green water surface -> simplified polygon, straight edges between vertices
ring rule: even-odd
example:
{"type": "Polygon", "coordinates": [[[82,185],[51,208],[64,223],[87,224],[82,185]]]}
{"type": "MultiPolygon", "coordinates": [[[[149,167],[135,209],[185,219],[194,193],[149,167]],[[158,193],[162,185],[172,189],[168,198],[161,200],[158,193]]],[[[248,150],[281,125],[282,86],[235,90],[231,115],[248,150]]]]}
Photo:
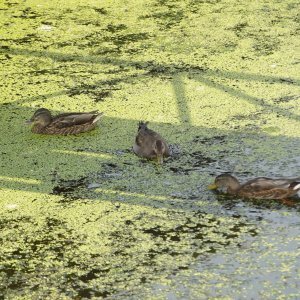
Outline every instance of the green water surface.
{"type": "Polygon", "coordinates": [[[227,198],[209,191],[207,187],[217,174],[230,171],[243,181],[256,176],[293,177],[300,176],[300,6],[299,1],[159,0],[141,1],[94,0],[74,1],[0,0],[0,86],[1,154],[0,167],[0,296],[6,299],[300,299],[299,200],[290,205],[275,201],[249,201],[227,198]],[[34,135],[24,123],[39,107],[46,107],[54,113],[99,110],[106,114],[95,131],[76,136],[52,136],[34,135]],[[171,145],[174,155],[161,167],[137,157],[131,151],[139,120],[149,121],[149,127],[159,132],[171,145]]]}

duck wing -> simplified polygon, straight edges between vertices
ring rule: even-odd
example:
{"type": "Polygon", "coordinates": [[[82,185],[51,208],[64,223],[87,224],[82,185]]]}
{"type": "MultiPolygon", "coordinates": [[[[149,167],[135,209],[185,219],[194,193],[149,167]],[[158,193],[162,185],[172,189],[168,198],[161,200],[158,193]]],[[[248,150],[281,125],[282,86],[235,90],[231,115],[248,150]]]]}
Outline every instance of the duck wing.
{"type": "Polygon", "coordinates": [[[87,124],[89,123],[93,123],[95,119],[98,115],[97,111],[91,111],[93,112],[83,113],[66,113],[58,115],[53,118],[52,125],[56,127],[61,128],[79,125],[87,124]]]}
{"type": "Polygon", "coordinates": [[[144,146],[148,147],[152,147],[156,140],[160,140],[162,139],[160,135],[154,131],[150,129],[147,128],[143,130],[139,130],[137,135],[136,138],[136,144],[141,147],[145,147],[144,146]]]}
{"type": "Polygon", "coordinates": [[[247,191],[251,192],[249,191],[255,192],[264,191],[274,189],[287,189],[291,183],[295,181],[295,179],[287,179],[283,178],[275,179],[264,177],[260,177],[254,179],[247,182],[241,186],[240,190],[247,191]]]}

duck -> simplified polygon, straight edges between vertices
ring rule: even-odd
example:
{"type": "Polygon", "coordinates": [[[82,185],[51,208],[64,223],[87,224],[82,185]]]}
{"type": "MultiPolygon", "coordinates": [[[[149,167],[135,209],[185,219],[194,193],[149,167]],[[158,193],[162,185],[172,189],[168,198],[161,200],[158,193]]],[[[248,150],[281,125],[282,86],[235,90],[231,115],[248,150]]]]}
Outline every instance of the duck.
{"type": "Polygon", "coordinates": [[[140,157],[151,159],[157,159],[158,164],[162,164],[165,156],[166,157],[170,156],[170,151],[166,141],[162,138],[160,134],[148,128],[148,122],[139,121],[138,126],[138,132],[136,136],[135,141],[133,148],[134,153],[140,157]]]}
{"type": "Polygon", "coordinates": [[[263,199],[285,199],[296,195],[299,190],[300,192],[300,178],[288,179],[283,178],[275,179],[264,177],[260,177],[250,180],[245,183],[241,184],[238,179],[233,176],[229,174],[221,174],[215,178],[214,183],[209,186],[209,189],[218,189],[225,190],[225,193],[232,195],[236,195],[244,198],[263,199]]]}
{"type": "Polygon", "coordinates": [[[50,111],[45,108],[40,108],[35,111],[32,117],[25,124],[32,124],[31,131],[37,134],[46,134],[51,135],[55,134],[60,135],[72,135],[81,133],[89,131],[95,128],[98,122],[104,114],[97,111],[85,112],[77,112],[65,113],[54,116],[52,116],[50,111]]]}

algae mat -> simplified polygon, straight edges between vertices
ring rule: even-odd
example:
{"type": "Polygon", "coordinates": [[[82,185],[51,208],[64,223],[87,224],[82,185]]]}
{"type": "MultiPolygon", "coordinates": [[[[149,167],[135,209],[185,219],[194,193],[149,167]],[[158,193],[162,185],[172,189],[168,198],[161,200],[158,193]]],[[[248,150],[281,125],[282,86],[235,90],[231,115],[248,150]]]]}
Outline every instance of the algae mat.
{"type": "Polygon", "coordinates": [[[4,299],[209,299],[299,299],[300,282],[299,237],[299,199],[288,205],[274,201],[248,201],[227,198],[207,190],[207,186],[220,172],[232,172],[243,180],[257,176],[299,176],[300,118],[299,55],[300,9],[298,1],[263,1],[257,2],[225,1],[38,1],[0,1],[1,117],[1,197],[0,294],[4,299]],[[77,136],[65,137],[33,135],[24,123],[38,107],[45,107],[54,112],[104,110],[105,116],[95,131],[77,136]],[[174,153],[160,169],[154,163],[138,159],[131,151],[139,120],[150,121],[150,127],[160,132],[171,144],[174,153]]]}

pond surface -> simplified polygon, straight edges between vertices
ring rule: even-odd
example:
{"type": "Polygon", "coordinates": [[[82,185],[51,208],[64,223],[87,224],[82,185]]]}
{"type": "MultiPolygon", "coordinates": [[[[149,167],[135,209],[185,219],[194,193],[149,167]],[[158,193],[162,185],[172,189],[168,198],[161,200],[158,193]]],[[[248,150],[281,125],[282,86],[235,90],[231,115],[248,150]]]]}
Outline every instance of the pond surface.
{"type": "Polygon", "coordinates": [[[300,163],[300,57],[300,4],[296,1],[285,1],[245,3],[238,1],[196,1],[188,0],[158,1],[46,1],[29,0],[25,1],[2,1],[0,5],[1,116],[0,205],[0,296],[8,299],[300,299],[300,234],[300,199],[296,196],[288,202],[250,200],[228,197],[208,190],[208,186],[219,173],[230,172],[243,181],[259,176],[278,177],[299,177],[300,163]],[[38,107],[46,107],[54,113],[99,110],[105,114],[97,130],[77,136],[52,136],[34,135],[24,123],[38,107]],[[149,127],[159,132],[170,143],[173,153],[161,167],[135,156],[131,150],[140,120],[149,121],[149,127]]]}

